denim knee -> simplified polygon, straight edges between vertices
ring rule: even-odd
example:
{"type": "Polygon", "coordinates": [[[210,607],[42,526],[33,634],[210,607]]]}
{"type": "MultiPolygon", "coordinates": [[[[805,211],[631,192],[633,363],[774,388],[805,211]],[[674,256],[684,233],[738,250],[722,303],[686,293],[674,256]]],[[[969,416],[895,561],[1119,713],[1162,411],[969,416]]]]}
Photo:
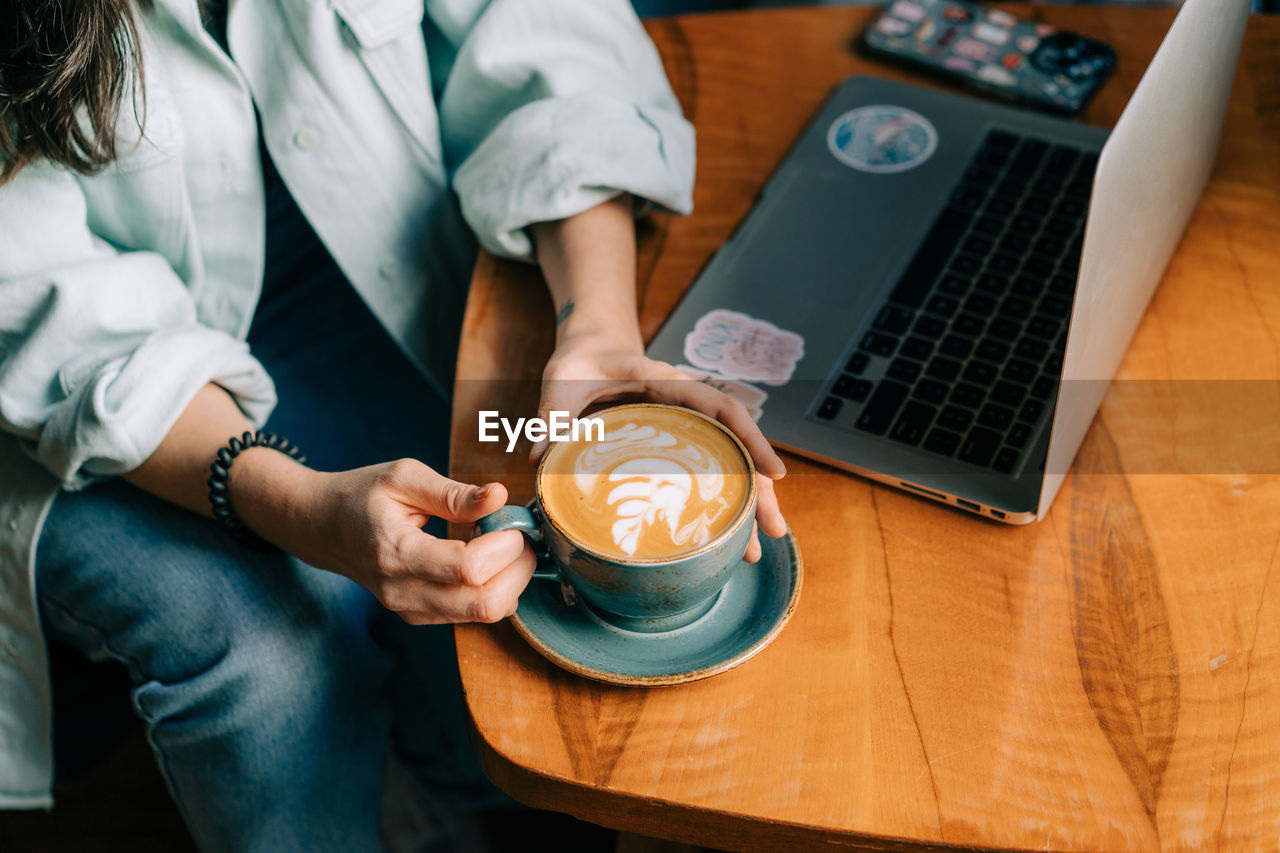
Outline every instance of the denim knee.
{"type": "Polygon", "coordinates": [[[371,643],[362,622],[373,599],[358,589],[345,588],[323,598],[313,590],[299,590],[297,597],[306,599],[305,606],[280,602],[278,607],[258,610],[255,619],[242,618],[219,627],[217,645],[226,652],[209,658],[208,665],[176,682],[145,681],[134,692],[136,708],[150,723],[152,743],[161,755],[182,747],[190,755],[203,752],[202,743],[210,748],[209,758],[243,790],[269,792],[283,803],[314,794],[313,784],[331,784],[333,770],[376,782],[386,748],[389,713],[383,687],[390,668],[383,652],[371,643]]]}
{"type": "Polygon", "coordinates": [[[150,650],[149,659],[165,658],[165,667],[150,666],[140,684],[139,710],[152,719],[161,716],[145,697],[148,689],[182,686],[202,692],[208,699],[235,704],[235,713],[251,717],[271,717],[290,707],[336,698],[351,692],[378,694],[390,668],[384,652],[369,639],[368,622],[377,605],[372,596],[346,579],[299,565],[294,583],[265,600],[261,597],[272,589],[255,586],[221,588],[203,608],[186,601],[179,617],[186,623],[163,632],[149,645],[166,646],[166,651],[150,650]]]}
{"type": "MultiPolygon", "coordinates": [[[[372,596],[346,578],[311,568],[279,552],[253,552],[227,540],[213,523],[171,506],[118,480],[78,493],[58,496],[50,513],[37,554],[37,586],[46,632],[85,650],[91,657],[119,659],[131,670],[136,708],[150,725],[157,751],[218,740],[232,763],[255,774],[272,772],[263,752],[288,750],[305,741],[315,748],[327,737],[371,752],[376,747],[380,762],[386,736],[383,684],[390,668],[385,654],[369,637],[369,621],[378,608],[372,596]]],[[[276,759],[277,768],[297,761],[276,759]]]]}
{"type": "Polygon", "coordinates": [[[287,637],[311,631],[347,633],[358,648],[373,649],[364,639],[373,605],[371,598],[347,579],[312,569],[278,551],[254,552],[226,539],[213,521],[193,515],[117,480],[104,483],[79,493],[60,495],[53,503],[37,551],[37,591],[48,630],[100,657],[116,657],[128,664],[136,680],[180,681],[208,669],[231,652],[234,643],[286,643],[287,637]]]}

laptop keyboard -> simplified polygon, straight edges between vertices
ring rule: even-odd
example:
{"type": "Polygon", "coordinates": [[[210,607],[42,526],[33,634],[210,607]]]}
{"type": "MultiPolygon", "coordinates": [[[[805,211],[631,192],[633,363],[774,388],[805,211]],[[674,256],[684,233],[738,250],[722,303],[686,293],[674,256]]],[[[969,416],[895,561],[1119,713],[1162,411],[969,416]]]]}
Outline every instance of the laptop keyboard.
{"type": "Polygon", "coordinates": [[[1016,474],[1051,412],[1060,376],[1097,153],[994,130],[987,135],[922,244],[868,330],[860,335],[843,370],[818,398],[817,419],[1006,474],[1016,474]]]}

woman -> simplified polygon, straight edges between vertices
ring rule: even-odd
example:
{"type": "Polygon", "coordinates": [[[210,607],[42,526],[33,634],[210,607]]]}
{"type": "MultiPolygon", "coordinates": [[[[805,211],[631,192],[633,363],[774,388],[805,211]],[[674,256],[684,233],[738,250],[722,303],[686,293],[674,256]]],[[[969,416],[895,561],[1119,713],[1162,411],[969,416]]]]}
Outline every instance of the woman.
{"type": "MultiPolygon", "coordinates": [[[[645,392],[717,414],[743,437],[763,474],[780,477],[784,468],[739,404],[643,356],[635,312],[633,198],[679,212],[690,209],[692,135],[626,0],[427,0],[358,0],[217,3],[192,0],[10,0],[0,23],[0,427],[0,806],[47,806],[52,774],[43,634],[126,664],[156,758],[196,839],[207,850],[374,849],[388,731],[398,756],[441,793],[476,802],[487,792],[459,736],[458,689],[446,632],[407,626],[502,619],[512,612],[534,566],[527,544],[511,530],[460,543],[421,530],[429,522],[471,522],[506,502],[501,484],[458,484],[437,473],[447,459],[448,383],[473,243],[456,212],[491,252],[540,262],[558,311],[557,347],[544,373],[542,408],[572,411],[621,392],[645,392]],[[310,467],[269,446],[250,447],[209,480],[211,463],[234,436],[265,426],[307,450],[310,467]],[[266,548],[249,548],[219,530],[228,519],[266,548]]],[[[766,480],[757,521],[772,536],[786,529],[766,480]]]]}

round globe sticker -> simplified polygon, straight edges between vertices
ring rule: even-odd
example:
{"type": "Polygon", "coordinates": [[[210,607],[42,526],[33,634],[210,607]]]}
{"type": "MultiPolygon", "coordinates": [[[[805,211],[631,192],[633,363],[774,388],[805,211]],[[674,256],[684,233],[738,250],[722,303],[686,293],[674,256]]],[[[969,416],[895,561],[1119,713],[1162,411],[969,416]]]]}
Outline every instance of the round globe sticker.
{"type": "Polygon", "coordinates": [[[874,105],[859,108],[843,114],[831,125],[827,139],[830,150],[839,160],[858,170],[875,173],[895,173],[915,168],[929,159],[937,147],[937,134],[933,125],[921,115],[906,108],[889,105],[874,105]]]}

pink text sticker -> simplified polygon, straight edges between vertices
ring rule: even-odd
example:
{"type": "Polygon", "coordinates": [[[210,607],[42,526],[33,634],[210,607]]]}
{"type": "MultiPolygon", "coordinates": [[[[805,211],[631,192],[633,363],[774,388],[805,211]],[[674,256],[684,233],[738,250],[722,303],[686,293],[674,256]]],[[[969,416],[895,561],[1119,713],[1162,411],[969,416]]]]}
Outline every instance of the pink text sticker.
{"type": "Polygon", "coordinates": [[[717,373],[728,378],[775,385],[785,384],[793,375],[797,364],[804,354],[804,339],[796,333],[780,329],[768,321],[755,319],[741,313],[725,309],[715,309],[702,316],[684,340],[684,354],[687,361],[696,367],[717,373]]]}

